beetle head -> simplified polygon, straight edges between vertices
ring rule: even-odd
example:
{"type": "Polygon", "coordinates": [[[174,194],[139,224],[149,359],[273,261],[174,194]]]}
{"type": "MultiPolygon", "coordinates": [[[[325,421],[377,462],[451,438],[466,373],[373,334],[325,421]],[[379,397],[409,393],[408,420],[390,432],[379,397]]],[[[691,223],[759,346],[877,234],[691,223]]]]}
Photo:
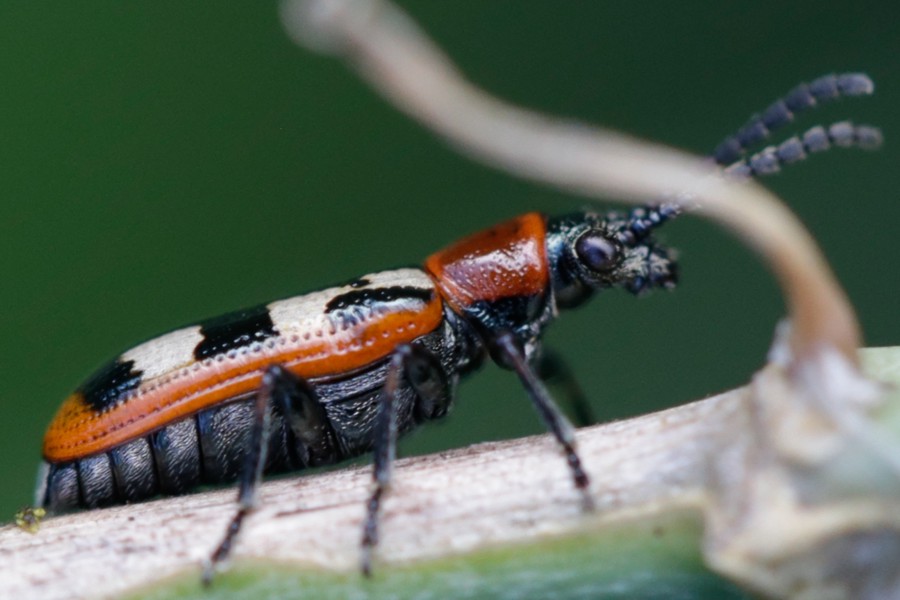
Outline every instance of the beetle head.
{"type": "Polygon", "coordinates": [[[679,213],[676,205],[664,204],[659,206],[634,209],[626,214],[611,212],[604,215],[589,211],[551,219],[548,224],[547,249],[553,275],[553,293],[560,308],[574,307],[588,298],[593,291],[613,287],[622,287],[637,295],[658,287],[668,289],[674,288],[677,280],[677,268],[674,251],[658,244],[652,237],[653,230],[679,213]]]}

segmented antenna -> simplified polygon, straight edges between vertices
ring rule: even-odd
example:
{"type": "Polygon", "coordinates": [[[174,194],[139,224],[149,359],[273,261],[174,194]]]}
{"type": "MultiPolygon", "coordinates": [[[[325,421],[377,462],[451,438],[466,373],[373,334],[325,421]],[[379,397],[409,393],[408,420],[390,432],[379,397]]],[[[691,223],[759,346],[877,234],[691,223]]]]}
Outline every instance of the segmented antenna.
{"type": "MultiPolygon", "coordinates": [[[[655,228],[678,216],[683,211],[678,204],[664,202],[658,205],[633,208],[617,228],[617,240],[627,246],[633,246],[649,236],[655,228]]],[[[611,220],[615,213],[611,213],[610,218],[611,220]]]]}
{"type": "Polygon", "coordinates": [[[882,144],[883,138],[880,129],[865,125],[855,125],[847,120],[833,124],[826,128],[820,125],[813,127],[800,136],[794,136],[776,146],[770,146],[751,156],[737,161],[724,169],[730,175],[741,179],[778,173],[782,166],[805,160],[809,154],[826,151],[835,146],[845,148],[855,147],[866,150],[875,150],[882,144]]]}
{"type": "Polygon", "coordinates": [[[739,160],[750,147],[768,138],[771,133],[793,121],[795,115],[841,97],[853,97],[873,94],[874,84],[866,74],[858,73],[825,75],[814,80],[808,84],[802,83],[772,104],[760,114],[756,114],[741,128],[718,145],[712,155],[718,165],[727,166],[739,160]]]}
{"type": "MultiPolygon", "coordinates": [[[[710,158],[723,167],[727,174],[740,179],[769,175],[779,172],[783,166],[805,160],[811,154],[825,151],[835,147],[855,147],[867,150],[879,148],[883,139],[879,128],[842,121],[826,127],[818,125],[809,129],[801,136],[794,136],[776,146],[769,146],[747,158],[743,158],[748,148],[768,138],[770,134],[792,122],[796,114],[838,98],[868,95],[874,92],[874,83],[867,75],[859,73],[825,75],[807,84],[802,83],[773,103],[763,112],[754,116],[735,134],[730,136],[717,146],[710,158]]],[[[658,204],[632,209],[625,218],[617,213],[609,213],[607,223],[616,230],[619,241],[627,245],[640,243],[662,224],[679,216],[684,211],[679,205],[662,199],[658,204]]]]}

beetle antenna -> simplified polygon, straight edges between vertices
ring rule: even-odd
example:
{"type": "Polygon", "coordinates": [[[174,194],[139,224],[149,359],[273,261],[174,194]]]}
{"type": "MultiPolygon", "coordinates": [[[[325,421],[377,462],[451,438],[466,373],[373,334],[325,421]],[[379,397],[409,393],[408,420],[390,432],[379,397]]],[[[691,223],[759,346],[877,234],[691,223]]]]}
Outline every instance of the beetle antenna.
{"type": "Polygon", "coordinates": [[[881,146],[883,137],[880,129],[866,125],[855,125],[849,121],[841,121],[826,127],[819,125],[811,128],[800,136],[794,136],[776,146],[769,146],[757,153],[737,161],[725,168],[725,172],[740,179],[770,175],[779,172],[783,166],[806,160],[810,154],[826,151],[834,147],[850,148],[854,147],[866,150],[874,150],[881,146]]]}
{"type": "Polygon", "coordinates": [[[822,104],[844,97],[854,97],[868,95],[874,93],[874,84],[868,76],[862,73],[827,74],[808,83],[801,83],[785,95],[774,102],[761,113],[753,115],[748,122],[735,133],[724,139],[716,148],[712,156],[716,163],[722,166],[727,166],[739,160],[749,148],[768,138],[770,134],[792,122],[796,114],[813,109],[822,104]]]}
{"type": "MultiPolygon", "coordinates": [[[[795,114],[815,108],[819,105],[839,98],[869,95],[874,92],[874,83],[867,75],[861,73],[827,74],[808,83],[801,83],[784,96],[773,103],[763,112],[755,115],[741,128],[718,145],[710,158],[723,168],[728,175],[740,179],[769,175],[779,172],[783,166],[804,160],[811,154],[825,151],[835,147],[855,147],[866,150],[878,149],[883,141],[881,129],[866,125],[855,125],[849,121],[837,122],[827,127],[820,125],[814,126],[800,136],[793,136],[780,144],[767,147],[749,157],[743,157],[750,147],[768,138],[771,133],[794,121],[795,114]]],[[[618,213],[609,213],[607,223],[613,227],[620,242],[627,245],[633,245],[646,239],[656,228],[681,214],[684,210],[675,203],[663,200],[657,204],[633,209],[624,217],[618,213]]]]}
{"type": "MultiPolygon", "coordinates": [[[[657,205],[633,208],[618,226],[613,225],[618,241],[627,246],[633,246],[648,237],[656,228],[681,214],[682,210],[678,204],[666,202],[657,205]]],[[[616,223],[615,213],[611,213],[606,220],[610,224],[616,223]]]]}
{"type": "MultiPolygon", "coordinates": [[[[849,121],[840,121],[827,126],[818,125],[811,128],[801,135],[792,137],[777,145],[769,146],[751,156],[736,161],[724,169],[726,174],[738,180],[771,175],[780,172],[782,167],[806,160],[810,154],[824,152],[835,147],[874,150],[879,148],[884,140],[880,128],[867,125],[856,125],[849,121]]],[[[627,245],[634,245],[649,236],[652,230],[680,215],[684,211],[678,204],[663,201],[659,204],[631,209],[625,219],[620,219],[616,228],[619,241],[627,245]]],[[[614,224],[616,219],[611,213],[607,221],[614,224]]]]}

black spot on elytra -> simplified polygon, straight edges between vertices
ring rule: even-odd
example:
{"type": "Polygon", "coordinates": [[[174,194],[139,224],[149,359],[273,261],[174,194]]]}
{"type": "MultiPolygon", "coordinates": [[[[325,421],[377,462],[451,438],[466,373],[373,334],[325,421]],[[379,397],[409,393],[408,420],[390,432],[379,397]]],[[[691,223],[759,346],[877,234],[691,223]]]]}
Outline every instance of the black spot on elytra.
{"type": "Polygon", "coordinates": [[[259,342],[276,335],[273,323],[266,304],[217,317],[200,323],[201,333],[204,338],[194,349],[194,355],[196,359],[200,360],[220,354],[255,342],[259,342]]]}
{"type": "Polygon", "coordinates": [[[141,381],[142,371],[134,369],[134,361],[115,361],[107,364],[91,376],[78,390],[84,398],[85,402],[95,411],[101,412],[115,406],[122,396],[138,387],[141,381]]]}
{"type": "Polygon", "coordinates": [[[360,289],[338,295],[327,303],[325,312],[329,313],[354,307],[370,307],[374,305],[405,299],[419,300],[428,303],[433,299],[434,290],[407,286],[390,287],[368,289],[360,289]]]}

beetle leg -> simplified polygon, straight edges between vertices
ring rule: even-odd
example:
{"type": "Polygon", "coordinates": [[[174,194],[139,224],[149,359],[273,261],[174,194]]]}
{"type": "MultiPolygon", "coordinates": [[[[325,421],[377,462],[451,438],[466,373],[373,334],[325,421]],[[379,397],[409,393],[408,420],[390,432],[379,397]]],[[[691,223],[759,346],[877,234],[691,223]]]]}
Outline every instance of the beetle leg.
{"type": "Polygon", "coordinates": [[[545,349],[536,365],[537,376],[549,387],[559,389],[563,399],[570,407],[575,425],[581,427],[594,424],[598,422],[588,400],[573,373],[561,356],[555,352],[545,349]]]}
{"type": "Polygon", "coordinates": [[[274,408],[284,419],[288,426],[291,447],[297,451],[300,466],[309,467],[332,464],[340,460],[340,451],[336,435],[324,406],[312,388],[307,382],[290,372],[279,367],[279,373],[275,388],[271,391],[274,408]]]}
{"type": "Polygon", "coordinates": [[[418,419],[435,418],[444,415],[452,399],[452,388],[438,360],[426,349],[408,344],[397,346],[390,360],[383,390],[381,395],[375,424],[373,488],[366,505],[367,509],[361,544],[361,568],[364,575],[371,576],[372,551],[378,542],[378,523],[381,501],[390,484],[392,465],[396,452],[397,428],[397,398],[402,378],[406,379],[416,395],[415,414],[418,419]]]}
{"type": "Polygon", "coordinates": [[[405,358],[404,367],[404,375],[416,394],[414,413],[417,421],[436,419],[445,416],[454,398],[455,378],[450,378],[436,356],[426,348],[416,345],[409,345],[410,354],[405,358]]]}
{"type": "Polygon", "coordinates": [[[241,475],[238,497],[238,509],[228,526],[221,542],[204,565],[203,582],[207,586],[211,583],[216,567],[228,558],[235,538],[239,532],[244,518],[255,506],[257,493],[266,459],[271,418],[269,407],[276,388],[285,377],[286,371],[278,365],[271,365],[263,375],[262,382],[254,402],[254,418],[243,469],[241,475]]]}
{"type": "MultiPolygon", "coordinates": [[[[545,424],[563,449],[576,487],[581,490],[586,490],[589,485],[589,479],[583,468],[575,447],[574,429],[555,403],[535,371],[528,363],[520,344],[511,332],[505,331],[495,336],[491,341],[500,358],[517,373],[534,405],[545,424]]],[[[585,495],[585,501],[589,505],[589,497],[585,495]]]]}

